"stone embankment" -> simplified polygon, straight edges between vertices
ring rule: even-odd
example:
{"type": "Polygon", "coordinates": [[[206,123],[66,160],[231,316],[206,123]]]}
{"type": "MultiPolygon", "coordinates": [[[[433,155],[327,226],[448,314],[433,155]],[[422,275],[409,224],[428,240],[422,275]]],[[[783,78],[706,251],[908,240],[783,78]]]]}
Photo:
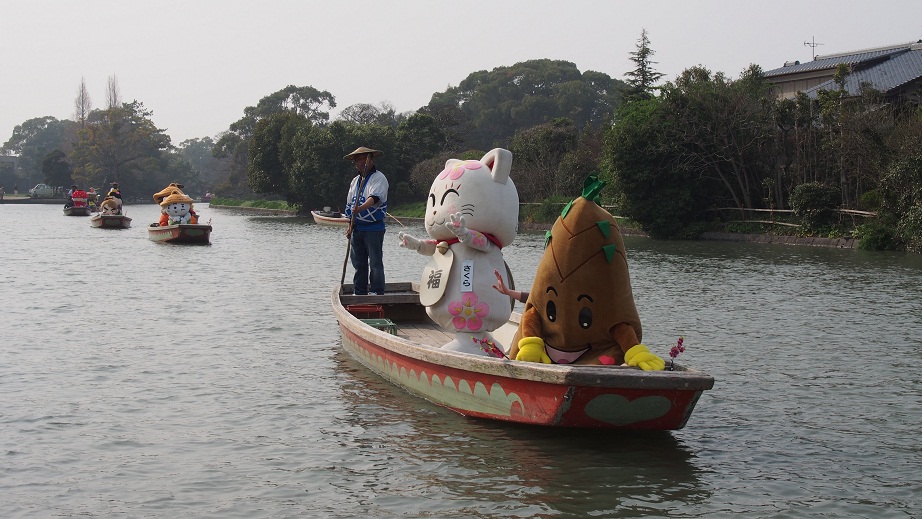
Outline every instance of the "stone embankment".
{"type": "MultiPolygon", "coordinates": [[[[810,237],[784,236],[765,234],[753,234],[708,232],[699,237],[703,240],[724,241],[791,245],[812,246],[851,249],[857,248],[858,240],[851,238],[832,238],[810,237]]],[[[294,215],[292,211],[232,206],[210,206],[214,208],[238,209],[250,212],[281,215],[285,214],[294,215]]],[[[424,218],[396,217],[391,216],[388,220],[389,225],[420,225],[424,225],[424,218]]],[[[522,222],[519,227],[519,231],[543,231],[551,229],[552,223],[522,222]]],[[[628,227],[621,227],[622,234],[626,236],[647,236],[644,232],[628,227]]]]}
{"type": "MultiPolygon", "coordinates": [[[[705,240],[742,242],[793,245],[828,247],[853,249],[857,248],[858,240],[850,238],[831,238],[784,236],[765,234],[750,234],[709,232],[701,234],[700,239],[705,240]]],[[[521,222],[519,226],[519,231],[544,231],[552,228],[553,223],[521,222]]],[[[622,226],[621,231],[624,236],[648,236],[644,232],[630,227],[622,226]]],[[[424,218],[397,217],[403,225],[412,224],[424,224],[424,218]]]]}
{"type": "Polygon", "coordinates": [[[843,248],[853,249],[858,247],[858,240],[851,238],[832,238],[810,237],[783,236],[764,234],[750,234],[728,233],[709,232],[701,234],[701,239],[707,240],[778,244],[812,246],[843,248]]]}

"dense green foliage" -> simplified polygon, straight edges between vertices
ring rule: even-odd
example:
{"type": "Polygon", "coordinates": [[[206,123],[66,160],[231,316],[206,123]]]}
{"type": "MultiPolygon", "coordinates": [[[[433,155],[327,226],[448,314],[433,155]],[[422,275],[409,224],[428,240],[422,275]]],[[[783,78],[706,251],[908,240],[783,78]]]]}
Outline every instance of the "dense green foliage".
{"type": "Polygon", "coordinates": [[[181,178],[188,178],[189,167],[172,161],[170,138],[151,121],[151,113],[140,102],[134,101],[120,106],[91,112],[84,127],[78,130],[73,152],[70,157],[74,181],[80,186],[107,186],[109,182],[119,181],[123,186],[123,196],[145,198],[175,180],[174,173],[181,178]]]}
{"type": "Polygon", "coordinates": [[[922,235],[916,216],[919,205],[919,166],[912,158],[922,145],[922,115],[915,107],[887,101],[867,87],[861,96],[848,99],[843,91],[823,92],[814,100],[803,95],[791,100],[776,100],[757,67],[752,66],[736,81],[698,67],[686,70],[676,81],[661,87],[659,97],[632,99],[621,107],[606,137],[604,172],[614,181],[622,213],[638,222],[649,234],[659,237],[688,237],[715,224],[719,208],[797,210],[804,226],[800,232],[823,232],[839,220],[833,211],[840,209],[879,210],[878,222],[856,231],[866,245],[886,243],[888,232],[892,232],[892,246],[912,249],[922,235]]]}
{"type": "MultiPolygon", "coordinates": [[[[15,127],[10,139],[0,148],[0,154],[19,155],[19,168],[25,176],[25,184],[30,187],[40,182],[50,183],[52,180],[46,178],[42,172],[42,164],[46,156],[54,150],[58,149],[66,153],[70,149],[77,127],[76,123],[69,121],[62,121],[50,116],[32,118],[15,127]]],[[[70,179],[62,183],[51,183],[52,186],[60,186],[69,185],[70,179]]]]}
{"type": "Polygon", "coordinates": [[[446,135],[455,137],[449,143],[453,149],[489,149],[499,146],[506,146],[516,131],[547,123],[559,118],[568,118],[578,128],[587,125],[598,128],[610,121],[614,109],[620,101],[625,83],[602,73],[592,71],[580,72],[572,62],[541,59],[518,63],[510,67],[499,67],[490,71],[480,71],[470,74],[456,87],[450,87],[444,92],[434,94],[429,104],[419,111],[433,116],[438,122],[450,122],[442,128],[446,135]]]}
{"type": "Polygon", "coordinates": [[[67,162],[65,153],[59,149],[55,149],[47,154],[42,163],[42,173],[46,183],[52,186],[67,186],[71,184],[72,180],[72,171],[70,166],[67,162]]]}
{"type": "Polygon", "coordinates": [[[833,225],[837,218],[836,210],[842,205],[841,193],[837,188],[815,182],[810,182],[796,186],[790,198],[792,209],[803,225],[808,230],[816,230],[833,225]]]}
{"type": "Polygon", "coordinates": [[[216,206],[241,207],[289,211],[293,209],[284,201],[276,200],[243,200],[232,198],[227,198],[215,197],[210,201],[210,205],[216,206]]]}

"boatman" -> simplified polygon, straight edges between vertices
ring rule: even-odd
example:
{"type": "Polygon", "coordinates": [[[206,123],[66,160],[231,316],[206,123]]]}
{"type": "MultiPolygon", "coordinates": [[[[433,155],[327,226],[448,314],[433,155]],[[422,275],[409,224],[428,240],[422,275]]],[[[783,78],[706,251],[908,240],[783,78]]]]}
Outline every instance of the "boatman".
{"type": "Polygon", "coordinates": [[[111,188],[105,197],[113,197],[118,205],[117,214],[122,215],[122,197],[120,193],[119,186],[118,182],[111,182],[111,188]]]}
{"type": "Polygon", "coordinates": [[[385,218],[387,210],[388,181],[384,174],[377,170],[374,160],[384,152],[362,146],[343,158],[352,161],[358,174],[352,179],[345,206],[345,216],[351,220],[345,234],[351,245],[350,259],[355,272],[353,280],[353,294],[358,295],[384,295],[385,275],[383,263],[383,244],[385,232],[385,218]]]}

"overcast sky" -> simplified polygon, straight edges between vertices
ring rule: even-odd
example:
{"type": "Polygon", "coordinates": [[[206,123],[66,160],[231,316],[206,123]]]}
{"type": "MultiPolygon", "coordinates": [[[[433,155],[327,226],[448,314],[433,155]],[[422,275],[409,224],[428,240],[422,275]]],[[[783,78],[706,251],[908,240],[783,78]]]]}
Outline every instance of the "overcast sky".
{"type": "Polygon", "coordinates": [[[338,105],[333,114],[352,104],[390,102],[398,112],[413,111],[428,103],[432,94],[456,85],[472,72],[543,58],[572,61],[581,71],[595,70],[619,79],[634,66],[628,55],[634,51],[642,29],[647,29],[656,69],[670,80],[690,66],[701,65],[735,78],[752,62],[769,71],[789,60],[810,61],[814,51],[805,41],[819,43],[814,52],[820,55],[914,41],[922,38],[922,2],[916,0],[865,2],[818,0],[755,2],[747,0],[529,0],[322,0],[156,0],[0,0],[0,144],[9,139],[15,126],[31,118],[49,115],[61,119],[73,118],[74,101],[81,78],[85,79],[94,108],[105,107],[107,78],[116,76],[123,101],[138,100],[153,112],[152,121],[178,144],[185,139],[217,136],[265,96],[290,85],[309,86],[332,93],[338,105]]]}

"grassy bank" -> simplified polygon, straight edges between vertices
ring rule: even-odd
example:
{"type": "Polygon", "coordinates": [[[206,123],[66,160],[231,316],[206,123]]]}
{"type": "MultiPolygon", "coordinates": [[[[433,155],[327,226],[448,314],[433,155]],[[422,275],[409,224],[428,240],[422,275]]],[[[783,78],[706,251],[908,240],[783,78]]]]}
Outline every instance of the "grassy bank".
{"type": "Polygon", "coordinates": [[[238,207],[254,208],[278,210],[292,210],[288,203],[282,200],[242,200],[216,197],[209,201],[211,205],[219,206],[238,207]]]}

